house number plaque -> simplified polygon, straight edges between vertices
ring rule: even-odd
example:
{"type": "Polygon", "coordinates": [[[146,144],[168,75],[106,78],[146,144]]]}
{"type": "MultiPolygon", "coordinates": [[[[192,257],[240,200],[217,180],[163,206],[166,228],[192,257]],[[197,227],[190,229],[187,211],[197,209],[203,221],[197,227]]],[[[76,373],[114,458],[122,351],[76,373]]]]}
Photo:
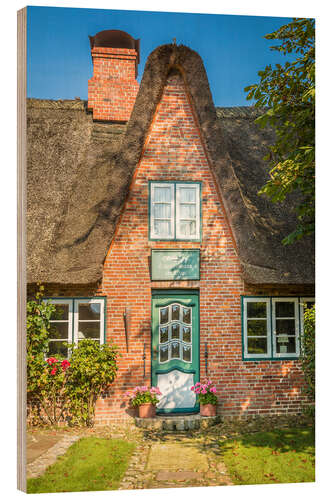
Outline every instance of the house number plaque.
{"type": "Polygon", "coordinates": [[[200,252],[199,248],[194,250],[152,250],[151,259],[151,279],[156,281],[157,280],[200,280],[200,252]]]}

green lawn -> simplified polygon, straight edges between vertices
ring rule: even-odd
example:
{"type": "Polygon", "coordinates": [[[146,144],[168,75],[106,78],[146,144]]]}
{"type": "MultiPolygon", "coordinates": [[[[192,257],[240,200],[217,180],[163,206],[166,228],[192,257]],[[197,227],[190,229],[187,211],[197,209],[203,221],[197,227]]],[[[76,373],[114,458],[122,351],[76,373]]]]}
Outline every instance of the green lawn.
{"type": "Polygon", "coordinates": [[[89,437],[81,439],[72,445],[63,456],[59,457],[55,463],[40,477],[28,479],[27,484],[27,493],[64,492],[110,490],[116,490],[127,468],[129,459],[134,449],[135,445],[122,440],[114,440],[89,437]]]}
{"type": "Polygon", "coordinates": [[[313,428],[298,428],[256,433],[246,435],[220,443],[223,459],[230,475],[235,484],[295,483],[302,482],[315,482],[315,437],[313,428]]]}

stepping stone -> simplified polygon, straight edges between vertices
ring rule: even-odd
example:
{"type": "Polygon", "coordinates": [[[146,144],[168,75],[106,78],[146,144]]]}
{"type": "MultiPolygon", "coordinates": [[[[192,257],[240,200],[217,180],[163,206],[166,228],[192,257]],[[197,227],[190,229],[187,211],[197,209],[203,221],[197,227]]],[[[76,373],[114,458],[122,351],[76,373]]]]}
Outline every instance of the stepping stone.
{"type": "Polygon", "coordinates": [[[194,444],[174,443],[156,443],[152,445],[149,456],[147,466],[147,470],[154,471],[178,471],[184,469],[187,471],[195,471],[199,470],[206,471],[208,470],[208,461],[205,453],[201,451],[194,444]]]}
{"type": "Polygon", "coordinates": [[[156,478],[157,481],[183,481],[196,479],[200,479],[202,476],[202,474],[198,472],[192,471],[175,471],[171,472],[167,471],[161,471],[157,473],[156,478]]]}

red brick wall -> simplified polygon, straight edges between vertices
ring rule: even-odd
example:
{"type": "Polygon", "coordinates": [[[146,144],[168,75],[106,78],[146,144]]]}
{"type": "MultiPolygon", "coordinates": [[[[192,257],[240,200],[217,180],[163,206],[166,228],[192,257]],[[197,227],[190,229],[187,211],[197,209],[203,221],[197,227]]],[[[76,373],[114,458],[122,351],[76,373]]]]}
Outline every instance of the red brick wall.
{"type": "Polygon", "coordinates": [[[110,48],[96,47],[92,49],[93,67],[93,76],[88,82],[88,109],[93,110],[93,119],[96,120],[128,121],[131,114],[138,90],[139,85],[135,78],[136,76],[136,61],[138,54],[134,49],[110,48]]]}
{"type": "Polygon", "coordinates": [[[100,423],[126,418],[130,413],[123,399],[123,392],[139,384],[150,383],[151,301],[151,289],[161,288],[166,289],[179,288],[200,289],[200,301],[201,377],[205,377],[204,343],[209,343],[209,376],[217,386],[219,398],[219,414],[231,416],[296,412],[304,398],[300,393],[302,382],[298,361],[270,361],[242,362],[241,319],[241,305],[240,294],[250,294],[241,277],[241,270],[233,240],[204,150],[182,79],[177,74],[169,78],[152,124],[142,157],[134,177],[126,205],[104,265],[104,276],[99,292],[107,297],[107,339],[118,345],[122,355],[119,361],[119,374],[109,393],[99,400],[95,420],[100,423]],[[149,241],[148,200],[148,180],[202,181],[202,243],[149,241]],[[201,282],[150,282],[149,257],[152,248],[201,248],[201,282]],[[129,331],[129,352],[126,351],[123,317],[125,307],[131,307],[129,331]],[[146,379],[143,378],[143,346],[145,342],[146,348],[146,379]]]}

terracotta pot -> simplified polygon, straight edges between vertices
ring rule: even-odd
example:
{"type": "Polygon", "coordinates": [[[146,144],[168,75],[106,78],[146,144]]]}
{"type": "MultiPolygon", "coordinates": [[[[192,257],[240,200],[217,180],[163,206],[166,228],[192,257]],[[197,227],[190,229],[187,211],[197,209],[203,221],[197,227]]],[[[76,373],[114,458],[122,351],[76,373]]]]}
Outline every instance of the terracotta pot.
{"type": "Polygon", "coordinates": [[[139,417],[142,418],[154,418],[156,415],[156,406],[151,403],[146,403],[139,406],[139,417]]]}
{"type": "Polygon", "coordinates": [[[206,416],[209,417],[216,416],[216,405],[210,404],[201,404],[200,407],[200,413],[202,416],[206,416]]]}

